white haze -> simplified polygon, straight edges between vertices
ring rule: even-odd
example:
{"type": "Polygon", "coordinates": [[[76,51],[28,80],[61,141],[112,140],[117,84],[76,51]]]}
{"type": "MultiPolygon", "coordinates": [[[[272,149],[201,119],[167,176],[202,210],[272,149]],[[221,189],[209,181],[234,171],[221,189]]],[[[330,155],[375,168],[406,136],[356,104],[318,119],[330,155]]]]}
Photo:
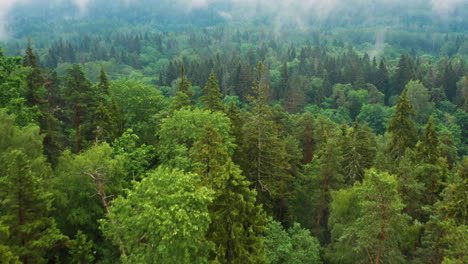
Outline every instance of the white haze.
{"type": "MultiPolygon", "coordinates": [[[[282,24],[289,23],[294,23],[300,27],[304,24],[304,20],[312,14],[317,17],[322,18],[329,16],[333,10],[343,5],[364,0],[174,0],[174,4],[178,3],[181,9],[186,12],[190,12],[193,9],[204,8],[213,3],[223,2],[232,4],[235,11],[237,7],[241,9],[243,17],[239,19],[255,17],[257,10],[263,10],[275,15],[275,26],[279,28],[282,24]]],[[[431,5],[434,13],[442,17],[448,17],[460,5],[468,3],[468,0],[427,0],[431,5]]],[[[8,15],[9,10],[16,4],[31,2],[35,0],[0,0],[0,40],[5,39],[7,35],[8,15]]],[[[73,1],[78,8],[79,15],[85,15],[89,4],[97,0],[49,0],[50,3],[65,1],[73,1]]],[[[410,0],[373,0],[371,4],[380,3],[411,3],[410,0]]],[[[232,20],[236,14],[231,13],[227,11],[220,11],[219,14],[227,20],[232,20]]],[[[115,0],[130,6],[134,3],[141,0],[115,0]]],[[[157,5],[159,0],[151,0],[157,5]]],[[[363,14],[367,11],[368,10],[363,10],[363,14]]]]}

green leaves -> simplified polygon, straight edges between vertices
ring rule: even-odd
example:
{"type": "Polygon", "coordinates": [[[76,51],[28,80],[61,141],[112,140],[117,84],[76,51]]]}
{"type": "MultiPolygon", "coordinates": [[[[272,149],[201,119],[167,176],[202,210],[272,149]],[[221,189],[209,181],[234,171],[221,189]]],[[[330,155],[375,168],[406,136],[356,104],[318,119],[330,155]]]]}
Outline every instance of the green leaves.
{"type": "Polygon", "coordinates": [[[101,220],[101,227],[106,236],[113,240],[115,244],[120,246],[122,252],[127,252],[122,258],[123,263],[207,263],[207,256],[211,244],[204,238],[210,222],[208,211],[208,206],[212,199],[212,191],[205,187],[200,187],[200,178],[196,175],[165,167],[161,167],[149,173],[141,182],[135,182],[133,188],[127,192],[126,197],[120,197],[114,200],[107,220],[101,220]]]}
{"type": "Polygon", "coordinates": [[[287,231],[283,229],[281,223],[270,218],[265,231],[265,248],[267,257],[271,264],[317,264],[322,263],[320,259],[320,254],[321,248],[317,238],[311,236],[309,231],[300,227],[299,223],[294,223],[287,231]]]}

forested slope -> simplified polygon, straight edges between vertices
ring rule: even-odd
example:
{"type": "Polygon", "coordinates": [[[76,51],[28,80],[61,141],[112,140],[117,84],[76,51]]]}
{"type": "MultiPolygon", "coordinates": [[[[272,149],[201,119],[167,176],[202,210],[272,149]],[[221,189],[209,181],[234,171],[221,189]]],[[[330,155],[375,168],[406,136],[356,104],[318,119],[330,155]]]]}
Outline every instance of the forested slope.
{"type": "MultiPolygon", "coordinates": [[[[289,27],[286,23],[277,28],[266,9],[248,23],[235,22],[238,10],[225,3],[214,3],[205,8],[198,7],[188,16],[176,12],[177,6],[165,5],[150,8],[143,0],[129,10],[103,0],[92,3],[87,15],[68,19],[43,15],[14,16],[42,6],[20,6],[12,11],[14,32],[0,50],[0,243],[1,263],[376,263],[466,263],[468,204],[468,36],[458,9],[451,20],[426,22],[431,11],[428,6],[401,13],[400,24],[385,26],[396,11],[389,2],[379,21],[352,19],[352,10],[336,9],[341,19],[320,18],[320,26],[289,27]],[[64,31],[44,27],[35,33],[35,25],[63,23],[64,31]],[[233,22],[227,23],[218,10],[230,10],[233,22]],[[161,16],[152,16],[139,9],[160,11],[161,16]],[[125,18],[113,26],[112,15],[125,18]],[[416,27],[404,29],[407,22],[416,27]],[[108,6],[104,13],[95,11],[108,6]]],[[[76,7],[62,3],[42,9],[76,12],[76,7]]]]}

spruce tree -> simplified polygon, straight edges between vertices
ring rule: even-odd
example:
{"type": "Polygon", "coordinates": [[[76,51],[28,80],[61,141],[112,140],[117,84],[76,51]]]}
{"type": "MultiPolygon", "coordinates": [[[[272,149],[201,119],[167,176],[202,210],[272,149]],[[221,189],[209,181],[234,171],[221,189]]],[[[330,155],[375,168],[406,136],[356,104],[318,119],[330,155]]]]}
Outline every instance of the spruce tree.
{"type": "Polygon", "coordinates": [[[185,74],[185,69],[183,65],[182,64],[181,71],[181,78],[179,83],[178,90],[174,98],[173,107],[174,110],[177,110],[183,107],[189,106],[193,104],[192,100],[193,94],[190,90],[191,86],[191,82],[190,82],[185,74]]]}
{"type": "Polygon", "coordinates": [[[205,108],[212,111],[222,111],[224,108],[222,102],[222,94],[218,85],[218,82],[215,74],[213,70],[210,75],[209,79],[206,85],[203,90],[202,89],[203,94],[200,98],[205,108]]]}
{"type": "MultiPolygon", "coordinates": [[[[0,188],[0,235],[0,255],[4,244],[12,255],[17,256],[22,263],[46,263],[46,254],[56,247],[65,246],[66,237],[62,235],[56,226],[54,218],[50,217],[52,199],[47,187],[47,180],[50,176],[51,170],[42,153],[42,137],[39,132],[39,127],[31,126],[24,128],[19,128],[13,125],[13,119],[0,112],[1,133],[0,146],[0,188]]],[[[0,262],[5,260],[0,258],[0,262]]]]}
{"type": "Polygon", "coordinates": [[[390,83],[388,71],[386,65],[385,58],[380,61],[379,67],[376,74],[376,86],[385,96],[385,104],[388,105],[389,99],[392,94],[392,92],[390,89],[390,83]]]}
{"type": "Polygon", "coordinates": [[[72,136],[72,142],[74,142],[74,147],[75,153],[79,153],[82,147],[82,143],[86,140],[93,140],[92,128],[91,124],[92,118],[94,98],[94,94],[91,87],[91,82],[87,79],[80,66],[75,63],[67,72],[66,80],[65,81],[64,94],[67,107],[66,111],[68,112],[69,124],[74,128],[74,136],[72,136]]]}
{"type": "Polygon", "coordinates": [[[56,119],[51,111],[49,103],[41,94],[45,94],[45,78],[41,68],[39,66],[39,60],[32,47],[30,41],[28,44],[23,61],[23,66],[31,68],[25,78],[26,84],[26,88],[25,95],[27,106],[36,107],[38,114],[38,119],[41,132],[45,135],[43,140],[44,146],[44,151],[51,163],[55,164],[62,149],[62,145],[60,142],[60,137],[58,133],[57,123],[56,119]]]}
{"type": "Polygon", "coordinates": [[[111,142],[120,135],[122,128],[122,121],[120,117],[120,112],[116,104],[114,97],[110,93],[110,82],[105,71],[103,67],[101,67],[99,79],[95,92],[94,98],[95,104],[93,116],[93,129],[95,130],[94,134],[96,135],[96,140],[102,140],[107,142],[111,142]]]}
{"type": "Polygon", "coordinates": [[[430,117],[428,122],[424,130],[424,133],[420,141],[417,146],[418,154],[418,158],[425,163],[436,164],[441,156],[441,154],[438,137],[437,136],[434,123],[432,117],[430,117]]]}
{"type": "Polygon", "coordinates": [[[371,135],[368,131],[360,127],[359,123],[355,121],[353,126],[350,131],[349,134],[344,136],[349,138],[345,144],[342,144],[343,154],[343,166],[346,182],[352,185],[356,181],[360,181],[364,178],[364,174],[365,170],[370,168],[373,164],[376,154],[376,150],[374,146],[372,146],[371,135]]]}
{"type": "Polygon", "coordinates": [[[415,122],[413,118],[415,114],[407,96],[407,92],[408,91],[404,90],[399,99],[395,107],[395,112],[392,120],[390,120],[389,126],[387,131],[391,134],[391,140],[390,144],[388,148],[388,153],[391,159],[397,160],[403,156],[405,152],[406,148],[410,148],[414,147],[417,141],[417,131],[415,122]]]}
{"type": "Polygon", "coordinates": [[[291,89],[290,84],[288,66],[286,62],[284,62],[282,68],[281,66],[280,78],[279,82],[278,87],[276,90],[275,97],[278,100],[285,99],[286,95],[287,96],[291,89]]]}
{"type": "Polygon", "coordinates": [[[214,199],[209,207],[210,217],[212,221],[208,230],[207,238],[215,243],[215,251],[211,258],[214,263],[265,263],[262,241],[260,236],[266,221],[262,207],[256,204],[256,191],[249,188],[250,182],[241,174],[241,170],[232,161],[223,145],[223,139],[216,129],[208,125],[205,129],[205,133],[194,145],[191,156],[195,164],[193,171],[202,177],[202,183],[214,190],[214,199]]]}
{"type": "Polygon", "coordinates": [[[243,140],[241,147],[243,155],[240,164],[242,169],[248,178],[259,192],[259,200],[269,209],[273,210],[277,201],[285,194],[287,186],[286,182],[290,181],[290,176],[287,172],[289,165],[287,162],[287,156],[284,143],[280,138],[279,129],[273,118],[272,112],[268,104],[269,87],[266,83],[266,79],[265,75],[266,69],[260,61],[257,74],[258,74],[256,86],[253,87],[254,96],[250,97],[252,110],[252,113],[248,116],[243,128],[243,140]]]}

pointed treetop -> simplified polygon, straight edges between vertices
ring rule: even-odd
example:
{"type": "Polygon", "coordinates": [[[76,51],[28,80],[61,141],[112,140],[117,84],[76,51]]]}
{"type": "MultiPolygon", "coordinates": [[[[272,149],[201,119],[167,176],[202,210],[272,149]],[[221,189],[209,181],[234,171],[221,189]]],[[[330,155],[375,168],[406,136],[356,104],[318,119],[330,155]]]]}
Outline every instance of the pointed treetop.
{"type": "Polygon", "coordinates": [[[203,89],[202,92],[203,92],[203,96],[201,96],[201,100],[205,107],[206,108],[212,111],[221,111],[224,109],[221,98],[222,98],[222,94],[218,85],[218,82],[215,74],[213,70],[210,75],[209,79],[206,85],[203,89]]]}
{"type": "Polygon", "coordinates": [[[110,83],[107,75],[105,71],[103,66],[101,66],[100,71],[99,81],[98,86],[100,91],[107,95],[109,95],[109,93],[110,83]]]}
{"type": "Polygon", "coordinates": [[[403,156],[405,152],[406,148],[413,148],[417,140],[417,131],[416,124],[413,118],[415,114],[412,106],[407,95],[407,91],[408,90],[404,89],[395,107],[395,112],[393,118],[389,123],[388,132],[392,133],[392,137],[389,149],[392,158],[397,159],[403,156]]]}
{"type": "Polygon", "coordinates": [[[39,66],[39,60],[37,56],[32,47],[31,42],[32,41],[28,40],[28,45],[26,49],[24,58],[23,62],[23,66],[27,67],[38,68],[39,66]]]}

